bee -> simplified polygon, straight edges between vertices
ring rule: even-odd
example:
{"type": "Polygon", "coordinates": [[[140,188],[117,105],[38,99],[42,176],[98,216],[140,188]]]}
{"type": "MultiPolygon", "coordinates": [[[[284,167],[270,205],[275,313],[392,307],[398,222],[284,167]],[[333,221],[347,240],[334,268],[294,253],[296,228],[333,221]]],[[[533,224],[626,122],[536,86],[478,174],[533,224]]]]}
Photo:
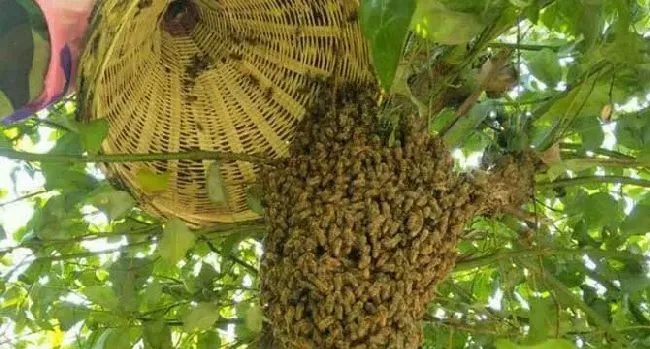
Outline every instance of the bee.
{"type": "Polygon", "coordinates": [[[328,230],[328,237],[330,241],[332,241],[338,239],[341,235],[341,231],[337,225],[330,225],[329,229],[328,230]]]}
{"type": "Polygon", "coordinates": [[[410,256],[409,260],[411,264],[415,264],[418,260],[419,254],[419,246],[414,246],[410,251],[410,256]]]}
{"type": "Polygon", "coordinates": [[[333,256],[339,256],[341,251],[341,248],[343,244],[343,242],[341,238],[337,238],[333,240],[331,240],[331,252],[333,256]]]}
{"type": "Polygon", "coordinates": [[[286,306],[285,310],[284,311],[284,319],[287,325],[293,324],[294,323],[293,319],[294,319],[295,312],[294,307],[290,306],[286,306]]]}
{"type": "Polygon", "coordinates": [[[364,338],[367,336],[370,329],[370,326],[371,322],[364,319],[364,321],[361,321],[360,324],[359,329],[358,327],[357,334],[358,338],[364,338]]]}
{"type": "Polygon", "coordinates": [[[424,224],[424,220],[422,211],[418,210],[414,211],[409,217],[407,221],[407,228],[411,237],[413,237],[417,235],[423,228],[424,224]]]}
{"type": "Polygon", "coordinates": [[[392,238],[384,240],[384,246],[389,249],[393,249],[401,242],[402,238],[402,236],[400,235],[394,235],[392,238]]]}
{"type": "Polygon", "coordinates": [[[271,85],[264,90],[264,96],[267,100],[271,100],[273,97],[274,93],[274,89],[271,85]]]}
{"type": "MultiPolygon", "coordinates": [[[[192,95],[187,95],[186,97],[186,101],[191,104],[192,103],[193,103],[198,100],[198,96],[192,95]]],[[[197,125],[198,127],[198,122],[197,125]]]]}
{"type": "Polygon", "coordinates": [[[244,79],[250,83],[254,88],[259,88],[261,85],[259,78],[253,75],[253,74],[249,72],[244,75],[244,79]]]}
{"type": "Polygon", "coordinates": [[[295,27],[294,31],[294,35],[298,38],[300,38],[302,36],[303,32],[303,28],[301,24],[299,24],[295,27]]]}
{"type": "Polygon", "coordinates": [[[415,201],[413,198],[407,197],[404,201],[403,206],[402,208],[404,212],[408,212],[413,208],[415,201]]]}
{"type": "Polygon", "coordinates": [[[424,246],[420,248],[420,254],[425,255],[429,255],[433,253],[434,251],[435,250],[433,245],[431,244],[427,245],[424,246]]]}
{"type": "Polygon", "coordinates": [[[431,218],[432,216],[432,210],[430,206],[426,206],[422,208],[423,216],[426,220],[426,218],[431,218]]]}
{"type": "Polygon", "coordinates": [[[407,282],[406,280],[406,294],[409,295],[412,293],[413,289],[413,282],[412,280],[408,280],[407,282]]]}
{"type": "MultiPolygon", "coordinates": [[[[341,266],[341,262],[337,259],[327,256],[326,256],[322,259],[321,264],[325,269],[326,270],[336,270],[340,268],[341,266]]],[[[336,289],[336,285],[335,283],[335,287],[336,289]]]]}
{"type": "Polygon", "coordinates": [[[339,320],[343,320],[344,318],[344,308],[342,304],[338,303],[335,305],[334,312],[334,316],[339,320]]]}
{"type": "MultiPolygon", "coordinates": [[[[359,325],[355,323],[351,323],[353,324],[349,324],[348,329],[350,333],[349,338],[352,342],[356,341],[359,339],[358,335],[358,331],[359,325]]],[[[347,318],[351,318],[349,314],[347,318]]]]}
{"type": "Polygon", "coordinates": [[[381,255],[375,264],[376,269],[377,268],[380,268],[385,265],[388,261],[390,257],[391,256],[387,253],[385,253],[381,255]]]}
{"type": "Polygon", "coordinates": [[[326,297],[325,301],[322,306],[325,312],[325,314],[331,314],[334,312],[335,300],[334,296],[331,294],[326,297]]]}
{"type": "Polygon", "coordinates": [[[243,55],[241,53],[237,52],[231,52],[228,57],[228,58],[233,60],[236,61],[241,61],[243,59],[243,55]]]}

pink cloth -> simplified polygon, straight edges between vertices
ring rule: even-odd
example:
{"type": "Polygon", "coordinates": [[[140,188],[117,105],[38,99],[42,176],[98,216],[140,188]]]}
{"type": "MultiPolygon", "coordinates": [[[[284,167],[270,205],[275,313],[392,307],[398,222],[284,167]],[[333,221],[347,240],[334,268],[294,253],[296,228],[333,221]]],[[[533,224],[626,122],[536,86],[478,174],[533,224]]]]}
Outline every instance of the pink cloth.
{"type": "Polygon", "coordinates": [[[88,26],[92,10],[97,0],[34,0],[41,10],[47,23],[50,42],[50,58],[48,67],[45,77],[44,88],[40,95],[28,104],[14,111],[14,113],[3,120],[3,124],[10,124],[25,119],[56,102],[62,98],[75,92],[76,86],[76,75],[80,58],[83,48],[85,33],[88,26]]]}
{"type": "Polygon", "coordinates": [[[43,93],[34,103],[40,104],[47,103],[54,97],[73,93],[76,87],[75,80],[79,58],[82,52],[83,39],[88,25],[90,15],[96,0],[34,0],[43,12],[47,23],[50,37],[51,57],[45,80],[45,87],[43,93]],[[66,66],[62,61],[61,53],[66,45],[70,50],[71,57],[69,77],[70,81],[66,82],[66,72],[61,68],[66,66]],[[67,91],[63,91],[67,83],[69,85],[67,91]]]}

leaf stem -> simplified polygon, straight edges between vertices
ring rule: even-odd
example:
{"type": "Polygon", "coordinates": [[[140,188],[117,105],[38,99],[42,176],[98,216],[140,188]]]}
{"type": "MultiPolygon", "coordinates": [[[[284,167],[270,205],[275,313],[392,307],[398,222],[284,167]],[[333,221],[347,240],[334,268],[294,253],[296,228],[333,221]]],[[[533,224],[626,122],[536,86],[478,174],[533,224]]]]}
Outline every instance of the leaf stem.
{"type": "Polygon", "coordinates": [[[591,184],[608,183],[631,185],[650,188],[650,181],[648,180],[633,178],[622,176],[592,176],[590,177],[580,177],[557,180],[552,182],[541,182],[535,184],[536,188],[540,190],[571,186],[591,184]]]}

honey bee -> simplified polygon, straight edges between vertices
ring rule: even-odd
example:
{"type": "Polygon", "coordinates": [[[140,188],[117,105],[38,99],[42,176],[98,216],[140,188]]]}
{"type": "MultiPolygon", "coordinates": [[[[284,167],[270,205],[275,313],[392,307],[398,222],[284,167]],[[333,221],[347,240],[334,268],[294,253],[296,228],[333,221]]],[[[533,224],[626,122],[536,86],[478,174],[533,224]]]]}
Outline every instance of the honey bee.
{"type": "Polygon", "coordinates": [[[343,320],[344,316],[344,308],[342,304],[336,304],[334,310],[334,316],[339,320],[343,320]]]}
{"type": "Polygon", "coordinates": [[[390,256],[388,253],[385,253],[381,255],[375,264],[376,269],[377,268],[380,268],[385,265],[388,260],[389,260],[390,256]]]}
{"type": "Polygon", "coordinates": [[[339,256],[341,251],[341,248],[343,244],[343,242],[341,238],[338,238],[331,240],[331,252],[333,256],[339,256]]]}
{"type": "Polygon", "coordinates": [[[424,220],[422,211],[418,210],[414,211],[409,217],[407,221],[407,228],[411,237],[416,236],[423,228],[424,224],[424,220]]]}
{"type": "Polygon", "coordinates": [[[284,313],[284,319],[287,325],[293,324],[295,322],[293,321],[295,313],[294,312],[294,307],[290,306],[286,306],[284,313]]]}
{"type": "Polygon", "coordinates": [[[357,331],[357,337],[361,339],[365,338],[367,336],[370,329],[371,322],[364,319],[364,321],[361,321],[359,327],[357,331]]]}
{"type": "Polygon", "coordinates": [[[325,312],[325,314],[331,314],[334,312],[335,300],[333,295],[331,294],[327,296],[324,303],[323,304],[323,308],[325,312]]]}
{"type": "Polygon", "coordinates": [[[271,100],[273,97],[274,93],[274,89],[272,86],[268,86],[270,87],[265,88],[264,92],[264,96],[267,100],[271,100]]]}
{"type": "MultiPolygon", "coordinates": [[[[327,256],[325,256],[321,261],[321,263],[322,267],[326,270],[338,270],[341,266],[341,262],[337,259],[327,256]]],[[[335,287],[336,289],[336,284],[335,287]]]]}
{"type": "Polygon", "coordinates": [[[402,240],[402,236],[400,235],[394,235],[392,238],[384,240],[384,246],[389,249],[394,249],[402,240]]]}

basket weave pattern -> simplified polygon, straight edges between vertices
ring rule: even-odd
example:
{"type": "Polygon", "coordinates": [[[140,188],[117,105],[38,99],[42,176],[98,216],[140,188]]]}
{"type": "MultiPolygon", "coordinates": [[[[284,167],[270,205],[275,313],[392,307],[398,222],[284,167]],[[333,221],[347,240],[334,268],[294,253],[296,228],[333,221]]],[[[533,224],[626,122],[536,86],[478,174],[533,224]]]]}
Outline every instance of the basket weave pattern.
{"type": "MultiPolygon", "coordinates": [[[[358,4],[355,0],[198,0],[185,2],[107,0],[100,1],[94,13],[80,70],[79,89],[81,119],[107,118],[110,125],[109,134],[102,147],[105,154],[152,153],[204,150],[259,154],[274,158],[286,156],[295,128],[318,91],[318,80],[335,75],[337,79],[359,81],[372,79],[368,50],[356,20],[358,4]]],[[[256,181],[257,165],[241,161],[223,162],[220,169],[227,184],[228,205],[216,206],[207,197],[206,176],[210,161],[159,161],[154,162],[107,164],[103,168],[109,176],[125,184],[146,211],[162,217],[176,216],[196,225],[247,220],[258,217],[246,205],[245,188],[256,181]],[[171,172],[169,186],[164,192],[148,193],[143,190],[136,175],[143,167],[158,173],[171,172]]]]}

